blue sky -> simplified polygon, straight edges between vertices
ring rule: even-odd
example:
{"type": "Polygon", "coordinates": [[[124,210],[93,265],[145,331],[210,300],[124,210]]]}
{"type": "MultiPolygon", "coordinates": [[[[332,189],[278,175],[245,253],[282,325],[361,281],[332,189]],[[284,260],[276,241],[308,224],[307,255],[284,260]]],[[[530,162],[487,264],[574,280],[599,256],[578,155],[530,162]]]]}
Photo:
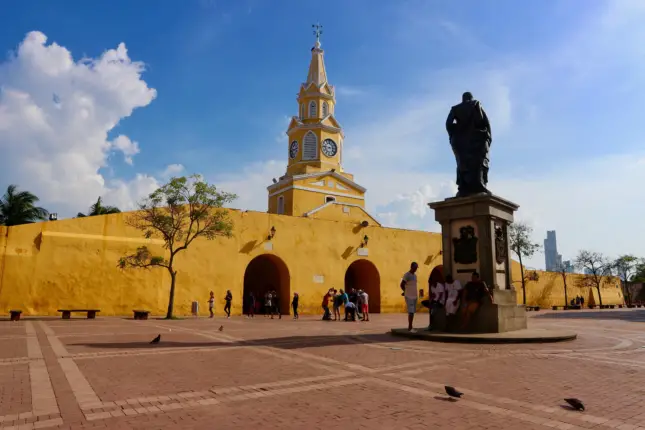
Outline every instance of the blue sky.
{"type": "MultiPolygon", "coordinates": [[[[313,38],[311,24],[319,21],[324,25],[322,40],[330,82],[337,87],[336,116],[345,128],[345,166],[368,191],[368,208],[387,225],[438,231],[426,203],[452,194],[454,162],[443,127],[447,112],[465,90],[472,91],[488,111],[493,127],[491,189],[521,205],[519,218],[533,224],[540,243],[547,229],[557,229],[560,251],[569,259],[582,247],[616,255],[627,251],[645,255],[645,237],[631,227],[645,210],[641,184],[645,177],[641,122],[645,60],[644,4],[638,1],[565,0],[427,1],[326,1],[193,0],[150,3],[119,0],[101,3],[76,0],[59,2],[29,1],[4,5],[0,49],[13,54],[0,63],[0,146],[6,154],[0,185],[13,182],[37,192],[46,206],[70,216],[83,209],[99,195],[126,208],[173,172],[202,173],[210,180],[241,195],[236,207],[266,210],[266,185],[283,172],[287,154],[286,127],[289,116],[296,114],[295,94],[306,75],[313,38]],[[82,57],[97,59],[110,49],[120,53],[121,64],[107,66],[100,76],[78,74],[82,57]],[[29,112],[12,90],[28,95],[47,120],[47,133],[27,135],[29,112]],[[53,42],[69,53],[74,65],[46,53],[53,42]],[[82,112],[95,121],[83,130],[74,119],[82,112]],[[72,88],[85,75],[82,103],[72,88]],[[52,93],[61,94],[61,107],[48,106],[52,93]],[[26,37],[30,31],[42,32],[48,40],[26,37]],[[128,55],[117,49],[123,42],[128,55]]],[[[542,255],[530,262],[541,267],[542,255]]]]}

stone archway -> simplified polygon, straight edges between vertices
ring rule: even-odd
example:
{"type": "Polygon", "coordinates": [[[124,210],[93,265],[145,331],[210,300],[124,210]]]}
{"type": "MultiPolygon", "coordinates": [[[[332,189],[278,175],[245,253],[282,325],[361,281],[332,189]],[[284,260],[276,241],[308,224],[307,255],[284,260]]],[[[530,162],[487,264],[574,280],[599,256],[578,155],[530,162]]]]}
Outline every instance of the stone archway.
{"type": "Polygon", "coordinates": [[[345,276],[345,291],[350,291],[351,288],[360,289],[364,290],[369,295],[369,309],[370,313],[380,313],[381,298],[380,289],[380,275],[374,264],[370,261],[363,259],[353,261],[347,269],[345,276]]]}
{"type": "Polygon", "coordinates": [[[443,266],[441,265],[437,265],[431,272],[429,278],[429,284],[433,282],[436,282],[444,284],[445,280],[443,272],[443,266]]]}
{"type": "MultiPolygon", "coordinates": [[[[290,315],[290,309],[291,295],[290,288],[290,278],[289,271],[285,263],[277,256],[270,254],[263,254],[256,257],[248,264],[244,274],[244,283],[243,292],[246,306],[246,300],[252,291],[255,296],[257,301],[263,305],[265,293],[270,290],[275,290],[278,294],[280,305],[280,310],[283,315],[290,315]]],[[[260,312],[263,312],[263,306],[260,306],[260,312]]],[[[245,307],[244,312],[247,311],[245,307]]]]}

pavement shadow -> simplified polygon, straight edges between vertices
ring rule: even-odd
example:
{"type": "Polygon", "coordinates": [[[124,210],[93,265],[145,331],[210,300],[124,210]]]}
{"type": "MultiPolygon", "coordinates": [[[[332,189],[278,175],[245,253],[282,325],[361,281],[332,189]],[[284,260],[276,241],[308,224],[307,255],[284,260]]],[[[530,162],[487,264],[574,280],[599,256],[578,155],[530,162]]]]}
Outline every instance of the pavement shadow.
{"type": "MultiPolygon", "coordinates": [[[[109,342],[105,343],[95,342],[69,343],[68,346],[81,346],[91,348],[111,349],[174,348],[224,347],[257,346],[266,346],[288,350],[304,348],[349,345],[355,345],[371,343],[390,343],[394,344],[409,341],[407,338],[397,337],[387,334],[341,335],[307,336],[291,336],[275,338],[226,342],[218,341],[209,342],[179,341],[164,341],[162,333],[161,343],[153,344],[146,342],[109,342]]],[[[396,348],[396,350],[404,350],[404,348],[396,348]]]]}
{"type": "Polygon", "coordinates": [[[590,319],[617,320],[633,322],[645,322],[645,310],[639,310],[609,310],[587,311],[564,312],[562,313],[555,312],[544,314],[536,315],[532,318],[539,319],[590,319]]]}

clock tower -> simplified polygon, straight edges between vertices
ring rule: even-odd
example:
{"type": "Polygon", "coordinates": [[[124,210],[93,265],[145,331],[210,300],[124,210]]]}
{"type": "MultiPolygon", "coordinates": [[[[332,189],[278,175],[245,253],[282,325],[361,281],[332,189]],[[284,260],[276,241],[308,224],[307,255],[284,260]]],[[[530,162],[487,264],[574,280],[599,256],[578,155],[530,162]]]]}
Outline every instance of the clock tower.
{"type": "Polygon", "coordinates": [[[352,175],[344,171],[342,166],[344,143],[344,134],[341,126],[335,117],[336,100],[334,87],[328,82],[324,61],[324,52],[321,48],[320,37],[322,33],[322,27],[317,23],[314,27],[315,43],[311,50],[311,58],[306,81],[302,83],[296,98],[297,102],[298,115],[292,117],[287,130],[287,153],[288,161],[285,175],[268,187],[269,199],[269,213],[337,219],[353,219],[352,213],[359,217],[375,220],[364,212],[364,202],[366,189],[354,182],[352,175]]]}

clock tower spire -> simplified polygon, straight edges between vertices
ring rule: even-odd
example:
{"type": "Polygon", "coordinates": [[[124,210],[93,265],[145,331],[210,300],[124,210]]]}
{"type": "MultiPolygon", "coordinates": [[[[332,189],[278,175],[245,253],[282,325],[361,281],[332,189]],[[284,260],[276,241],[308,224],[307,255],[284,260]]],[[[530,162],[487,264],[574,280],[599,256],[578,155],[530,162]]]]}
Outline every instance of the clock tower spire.
{"type": "Polygon", "coordinates": [[[269,195],[269,212],[297,216],[308,216],[314,212],[319,212],[321,208],[346,202],[347,206],[344,210],[349,214],[349,206],[364,208],[364,197],[365,189],[353,181],[353,176],[343,170],[342,161],[344,142],[344,134],[341,126],[334,116],[336,104],[335,89],[328,81],[324,60],[324,52],[321,46],[322,24],[312,24],[315,41],[312,49],[306,81],[301,84],[296,98],[298,115],[292,117],[286,132],[288,161],[285,175],[268,187],[269,195]]]}

